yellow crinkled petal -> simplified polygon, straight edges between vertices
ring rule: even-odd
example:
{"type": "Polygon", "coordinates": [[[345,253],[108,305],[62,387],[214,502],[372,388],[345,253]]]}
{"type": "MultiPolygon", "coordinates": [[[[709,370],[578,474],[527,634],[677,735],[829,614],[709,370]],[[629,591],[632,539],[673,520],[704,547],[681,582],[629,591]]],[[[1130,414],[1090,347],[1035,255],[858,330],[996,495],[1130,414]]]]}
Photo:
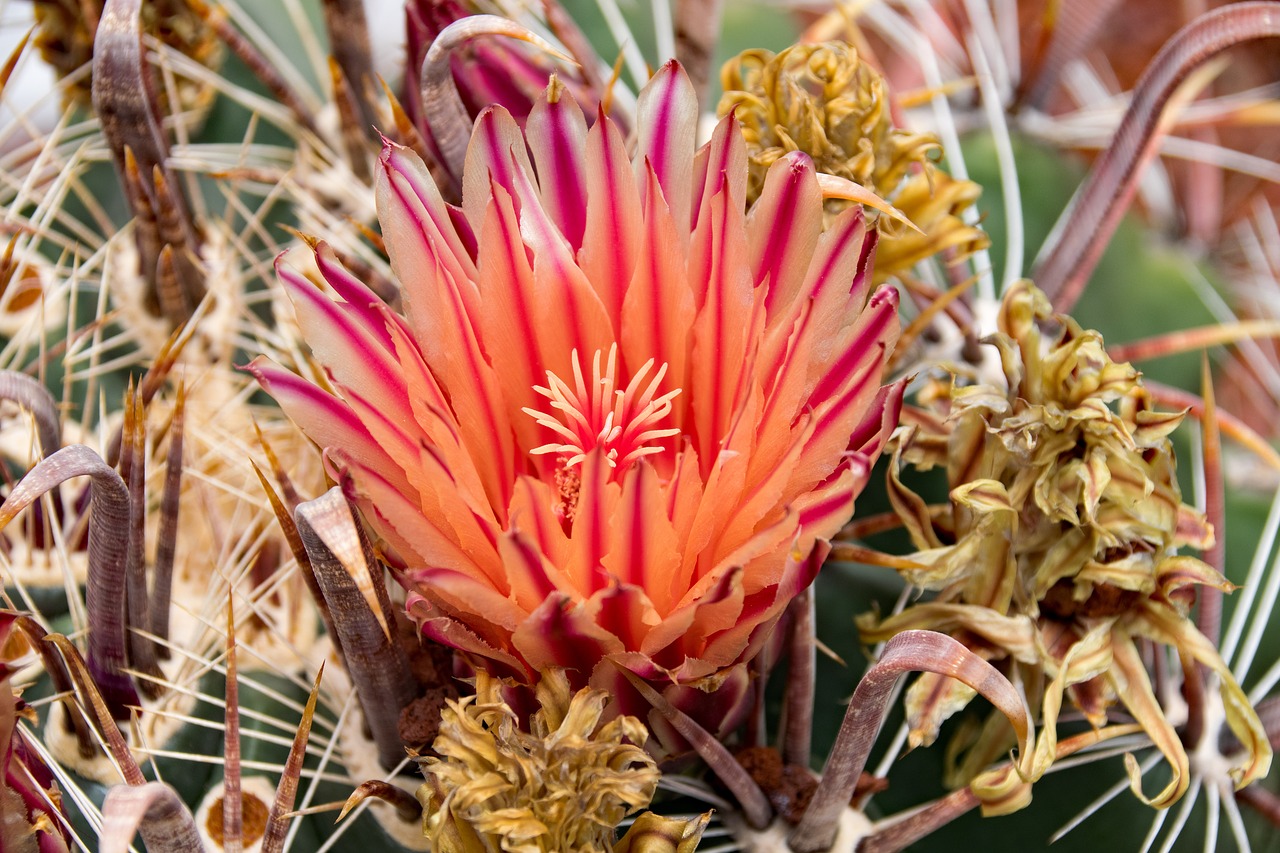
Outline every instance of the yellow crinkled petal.
{"type": "Polygon", "coordinates": [[[1227,723],[1243,746],[1246,756],[1244,762],[1230,771],[1238,789],[1266,776],[1270,769],[1273,751],[1266,732],[1255,710],[1216,647],[1198,631],[1193,623],[1170,606],[1148,600],[1143,607],[1143,616],[1134,629],[1160,642],[1175,646],[1183,657],[1189,657],[1212,670],[1218,677],[1227,723]]]}
{"type": "Polygon", "coordinates": [[[976,691],[958,680],[942,675],[927,672],[921,674],[908,689],[904,700],[907,722],[909,727],[908,742],[910,748],[932,745],[937,739],[941,725],[954,714],[964,709],[976,695],[976,691]]]}
{"type": "Polygon", "coordinates": [[[613,853],[694,853],[711,816],[710,812],[686,820],[664,817],[647,812],[638,816],[627,833],[613,846],[613,853]]]}
{"type": "Polygon", "coordinates": [[[1170,764],[1172,777],[1164,789],[1153,797],[1147,797],[1142,789],[1141,776],[1135,759],[1129,753],[1124,757],[1132,792],[1144,802],[1156,808],[1167,808],[1178,800],[1185,792],[1189,783],[1189,759],[1175,730],[1167,719],[1154,694],[1148,675],[1132,638],[1126,633],[1118,629],[1112,632],[1113,666],[1105,673],[1116,694],[1170,764]]]}
{"type": "Polygon", "coordinates": [[[564,672],[548,671],[535,691],[541,707],[532,717],[528,734],[518,728],[513,710],[501,700],[502,683],[481,671],[476,674],[477,696],[449,703],[441,717],[441,732],[432,746],[441,758],[428,759],[424,769],[428,779],[417,794],[424,807],[424,832],[437,853],[588,853],[607,849],[623,817],[650,804],[660,773],[641,747],[647,731],[641,721],[626,716],[598,725],[608,696],[604,690],[584,689],[571,696],[564,672]]]}
{"type": "Polygon", "coordinates": [[[979,775],[970,784],[970,788],[979,799],[981,811],[985,818],[1010,814],[1028,806],[1032,799],[1032,784],[1020,774],[1018,768],[1012,764],[1006,764],[979,775]]]}
{"type": "MultiPolygon", "coordinates": [[[[1043,696],[1041,730],[1037,741],[1030,781],[1036,781],[1048,770],[1055,758],[1058,744],[1056,724],[1060,713],[1064,694],[1070,685],[1087,681],[1105,672],[1112,663],[1111,636],[1110,624],[1104,623],[1095,627],[1072,644],[1066,655],[1057,666],[1057,671],[1043,696]]],[[[1052,661],[1052,656],[1045,652],[1046,661],[1052,661]]]]}
{"type": "Polygon", "coordinates": [[[882,642],[905,630],[916,629],[933,630],[948,634],[961,630],[968,630],[1024,663],[1034,664],[1040,661],[1034,621],[1024,616],[1004,616],[985,607],[968,605],[931,602],[913,606],[881,621],[876,614],[863,614],[855,619],[864,642],[882,642]]]}

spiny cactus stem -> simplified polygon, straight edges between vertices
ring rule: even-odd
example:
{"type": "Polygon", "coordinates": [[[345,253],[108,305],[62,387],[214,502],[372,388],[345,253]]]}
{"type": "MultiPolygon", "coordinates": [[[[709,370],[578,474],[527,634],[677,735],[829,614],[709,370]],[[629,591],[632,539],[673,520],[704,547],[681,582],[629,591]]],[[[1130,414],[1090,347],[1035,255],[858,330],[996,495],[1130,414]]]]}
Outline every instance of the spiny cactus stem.
{"type": "Polygon", "coordinates": [[[139,397],[131,385],[126,400],[125,430],[127,434],[122,462],[122,477],[126,480],[130,496],[130,507],[125,575],[126,583],[126,608],[130,662],[134,670],[149,677],[140,679],[138,688],[151,699],[157,698],[163,689],[153,641],[148,636],[151,630],[146,571],[145,540],[146,496],[146,413],[139,397]]]}
{"type": "Polygon", "coordinates": [[[881,657],[866,673],[858,684],[823,771],[823,775],[812,801],[790,839],[790,848],[797,853],[818,853],[829,849],[835,840],[842,812],[847,808],[888,708],[888,703],[898,679],[911,671],[933,672],[956,678],[979,692],[1007,716],[1018,734],[1020,749],[1025,756],[1030,745],[1030,721],[1023,699],[1009,682],[993,667],[952,638],[935,632],[912,630],[900,633],[886,643],[881,657]]]}
{"type": "Polygon", "coordinates": [[[544,0],[543,7],[549,28],[552,33],[578,64],[583,82],[590,91],[606,93],[610,90],[607,79],[601,74],[600,60],[586,35],[569,13],[555,0],[544,0]]]}
{"type": "Polygon", "coordinates": [[[348,165],[359,180],[368,184],[371,180],[370,157],[371,148],[360,111],[360,106],[353,85],[335,58],[330,57],[329,65],[334,97],[339,112],[340,134],[347,156],[348,165]]]}
{"type": "Polygon", "coordinates": [[[324,669],[322,661],[282,772],[275,799],[270,807],[260,849],[262,853],[282,853],[288,826],[288,814],[292,811],[305,758],[306,749],[324,669]]]}
{"type": "Polygon", "coordinates": [[[395,785],[379,780],[369,780],[364,782],[352,793],[344,804],[338,819],[342,820],[353,808],[365,799],[374,798],[392,805],[401,819],[408,823],[420,821],[422,817],[423,806],[414,795],[395,785]]]}
{"type": "Polygon", "coordinates": [[[1135,87],[1132,100],[1108,148],[1097,161],[1044,246],[1034,277],[1059,312],[1069,312],[1082,292],[1125,211],[1129,208],[1145,166],[1155,154],[1165,133],[1160,120],[1171,97],[1192,72],[1227,49],[1249,41],[1280,36],[1280,5],[1273,2],[1244,2],[1215,9],[1200,16],[1173,36],[1152,60],[1135,87]]]}
{"type": "MultiPolygon", "coordinates": [[[[1204,410],[1200,416],[1206,517],[1214,531],[1214,543],[1203,555],[1204,561],[1221,573],[1226,573],[1225,539],[1226,533],[1225,493],[1222,460],[1221,432],[1216,416],[1216,405],[1211,371],[1207,352],[1203,354],[1201,380],[1204,410]]],[[[1220,644],[1222,636],[1223,591],[1207,584],[1198,591],[1198,609],[1195,626],[1216,645],[1220,644]]]]}
{"type": "Polygon", "coordinates": [[[475,38],[492,35],[504,36],[525,41],[554,56],[570,62],[571,58],[562,54],[536,34],[510,20],[492,15],[472,15],[455,21],[440,32],[428,50],[421,71],[420,83],[423,104],[433,108],[430,132],[452,177],[460,185],[473,123],[467,113],[452,73],[451,58],[453,51],[475,38]]]}
{"type": "Polygon", "coordinates": [[[35,32],[34,29],[28,31],[18,43],[0,68],[0,98],[3,98],[4,91],[28,45],[35,32]]]}
{"type": "Polygon", "coordinates": [[[300,535],[292,513],[300,503],[291,483],[280,467],[278,462],[259,432],[259,437],[277,474],[284,497],[280,496],[266,478],[255,462],[250,463],[272,507],[273,512],[285,538],[297,562],[306,587],[318,609],[338,659],[345,665],[345,657],[329,606],[319,585],[309,555],[300,535]]]}
{"type": "Polygon", "coordinates": [[[125,150],[130,149],[148,175],[152,166],[164,163],[167,153],[167,146],[160,127],[153,82],[146,67],[140,21],[142,0],[107,0],[94,42],[93,92],[94,110],[100,120],[118,169],[123,174],[125,150]]]}
{"type": "Polygon", "coordinates": [[[676,46],[676,57],[684,67],[697,94],[700,107],[706,111],[708,90],[724,6],[724,0],[677,0],[675,7],[674,25],[676,46]]]}
{"type": "Polygon", "coordinates": [[[186,199],[167,173],[168,146],[161,129],[160,110],[142,44],[140,18],[141,0],[107,0],[94,43],[92,91],[94,108],[111,151],[117,171],[138,221],[135,227],[142,272],[148,282],[150,308],[165,315],[176,327],[186,321],[204,294],[203,280],[190,256],[199,252],[199,236],[186,199]]]}
{"type": "MultiPolygon", "coordinates": [[[[442,190],[450,187],[452,179],[428,145],[422,134],[404,106],[385,81],[380,82],[388,103],[395,126],[396,142],[410,148],[422,159],[433,179],[442,190]]],[[[383,130],[389,135],[389,130],[383,130]]]]}
{"type": "MultiPolygon", "coordinates": [[[[889,853],[900,850],[946,825],[980,804],[980,800],[970,787],[965,786],[901,818],[892,818],[882,821],[872,833],[864,837],[856,848],[857,853],[889,853]]],[[[1057,742],[1053,760],[1058,761],[1104,742],[1143,733],[1141,724],[1121,724],[1088,731],[1057,742]]]]}
{"type": "Polygon", "coordinates": [[[40,623],[28,616],[18,616],[15,623],[26,635],[40,656],[45,670],[49,675],[54,691],[63,697],[66,724],[76,737],[79,752],[82,758],[89,758],[97,753],[97,745],[88,723],[76,704],[74,698],[75,692],[72,679],[66,664],[55,651],[54,647],[46,641],[48,633],[40,623]]]}
{"type": "Polygon", "coordinates": [[[857,853],[895,853],[963,815],[978,805],[979,800],[969,787],[963,787],[900,820],[895,820],[887,826],[864,838],[857,846],[857,853]]]}
{"type": "Polygon", "coordinates": [[[239,714],[237,656],[234,615],[234,591],[229,591],[226,616],[226,681],[225,686],[224,771],[224,790],[222,799],[223,819],[223,853],[241,853],[243,846],[243,801],[241,787],[240,721],[239,714]]]}
{"type": "Polygon", "coordinates": [[[378,122],[378,114],[373,101],[375,89],[375,76],[373,71],[368,23],[362,0],[324,0],[323,5],[325,27],[328,34],[331,54],[350,88],[358,113],[356,128],[366,139],[378,122]]]}
{"type": "Polygon", "coordinates": [[[140,703],[133,683],[126,673],[125,584],[128,540],[120,533],[130,528],[130,493],[119,474],[107,466],[95,452],[82,445],[70,445],[39,462],[14,488],[0,509],[0,529],[13,517],[55,486],[75,476],[91,476],[89,511],[89,554],[86,597],[88,620],[88,668],[114,718],[128,719],[127,706],[140,703]]]}
{"type": "MultiPolygon", "coordinates": [[[[1251,452],[1256,454],[1262,462],[1274,470],[1280,470],[1280,455],[1267,441],[1240,419],[1226,411],[1219,409],[1214,414],[1221,432],[1244,446],[1251,452]]],[[[1153,400],[1160,405],[1176,408],[1185,408],[1193,417],[1201,417],[1205,411],[1204,401],[1200,396],[1146,378],[1144,383],[1153,400]]]]}
{"type": "MultiPolygon", "coordinates": [[[[35,424],[37,440],[41,457],[49,456],[61,447],[61,422],[57,404],[51,393],[38,381],[27,375],[14,371],[0,371],[0,399],[10,400],[31,414],[35,424]]],[[[56,518],[60,518],[64,509],[59,487],[55,487],[49,492],[56,518]]]]}
{"type": "Polygon", "coordinates": [[[1063,4],[1057,8],[1051,28],[1041,33],[1037,51],[1028,59],[1026,71],[1014,95],[1013,109],[1028,107],[1042,110],[1045,101],[1053,91],[1068,63],[1084,54],[1092,44],[1106,23],[1119,0],[1079,0],[1075,3],[1063,4]]]}
{"type": "Polygon", "coordinates": [[[1183,671],[1182,692],[1187,705],[1187,720],[1180,732],[1180,738],[1188,750],[1194,750],[1206,732],[1206,669],[1193,660],[1185,660],[1182,664],[1183,671]]]}
{"type": "Polygon", "coordinates": [[[251,41],[239,32],[228,20],[223,10],[213,8],[201,0],[185,0],[188,4],[205,22],[233,54],[240,59],[267,89],[275,99],[289,109],[302,128],[317,137],[321,136],[312,116],[312,111],[293,88],[251,41]]]}
{"type": "Polygon", "coordinates": [[[345,655],[346,664],[367,724],[378,747],[380,763],[387,769],[397,766],[405,755],[398,729],[399,712],[415,698],[416,685],[406,654],[397,642],[389,599],[383,579],[383,570],[339,487],[334,487],[321,497],[298,506],[295,515],[298,530],[330,612],[345,655]]]}
{"type": "MultiPolygon", "coordinates": [[[[149,406],[156,395],[164,386],[170,372],[193,335],[195,324],[187,324],[174,329],[139,382],[137,392],[144,406],[149,406]]],[[[125,433],[122,426],[112,434],[106,449],[105,460],[108,466],[116,467],[120,462],[125,433]]]]}
{"type": "Polygon", "coordinates": [[[1235,792],[1236,799],[1250,806],[1274,826],[1280,827],[1280,797],[1260,785],[1254,784],[1235,792]]]}
{"type": "Polygon", "coordinates": [[[56,401],[47,389],[38,381],[24,374],[14,371],[0,371],[0,399],[10,400],[30,413],[35,422],[37,438],[42,456],[51,455],[61,447],[61,422],[56,401]]]}
{"type": "Polygon", "coordinates": [[[793,621],[789,641],[788,669],[784,715],[783,758],[785,763],[806,767],[810,766],[813,711],[816,688],[816,606],[813,586],[809,586],[790,606],[793,621]]]}
{"type": "MultiPolygon", "coordinates": [[[[160,521],[150,600],[150,623],[152,632],[163,641],[169,639],[173,568],[176,552],[180,507],[180,498],[183,470],[183,444],[185,421],[185,383],[178,387],[177,399],[170,427],[166,474],[160,509],[160,521]]],[[[167,645],[163,642],[158,645],[157,653],[166,659],[170,654],[167,645]]]]}
{"type": "Polygon", "coordinates": [[[89,714],[108,751],[114,760],[126,784],[136,786],[145,784],[145,779],[113,717],[113,713],[98,688],[95,678],[74,644],[62,634],[48,634],[44,640],[57,648],[76,687],[76,694],[89,714]]]}

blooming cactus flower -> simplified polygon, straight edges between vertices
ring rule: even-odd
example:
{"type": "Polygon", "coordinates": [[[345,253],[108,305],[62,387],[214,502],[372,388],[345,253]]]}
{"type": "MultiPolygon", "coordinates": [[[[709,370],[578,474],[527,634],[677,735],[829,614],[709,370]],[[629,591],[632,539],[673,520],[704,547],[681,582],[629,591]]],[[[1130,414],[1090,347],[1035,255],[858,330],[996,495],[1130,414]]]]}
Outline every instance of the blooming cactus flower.
{"type": "Polygon", "coordinates": [[[387,143],[376,188],[383,237],[403,295],[404,315],[391,311],[319,246],[315,266],[333,296],[283,262],[278,266],[306,338],[328,376],[313,383],[261,358],[250,369],[325,454],[328,466],[364,514],[409,593],[409,607],[424,631],[498,674],[532,683],[541,671],[562,666],[575,681],[613,690],[623,712],[644,713],[618,666],[662,687],[677,705],[697,705],[711,730],[737,723],[727,706],[746,694],[747,665],[791,599],[811,583],[827,550],[822,542],[840,528],[897,418],[901,387],[881,387],[882,368],[898,329],[894,290],[871,292],[869,262],[874,245],[856,208],[823,229],[823,200],[810,158],[797,152],[776,163],[758,202],[746,211],[747,160],[741,133],[732,118],[721,122],[709,143],[695,152],[696,100],[682,68],[671,62],[657,73],[640,96],[634,155],[607,117],[587,127],[581,109],[554,79],[530,114],[524,132],[501,106],[478,117],[467,155],[462,209],[447,206],[412,152],[387,143]],[[682,691],[718,689],[724,702],[681,703],[682,691]]]}

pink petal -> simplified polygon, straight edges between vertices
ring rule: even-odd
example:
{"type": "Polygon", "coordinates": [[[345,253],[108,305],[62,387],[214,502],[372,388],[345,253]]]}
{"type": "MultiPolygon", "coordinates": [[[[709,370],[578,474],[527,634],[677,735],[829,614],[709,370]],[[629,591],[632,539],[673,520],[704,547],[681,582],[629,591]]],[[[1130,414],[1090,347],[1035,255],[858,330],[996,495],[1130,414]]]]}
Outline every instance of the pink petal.
{"type": "MultiPolygon", "coordinates": [[[[640,244],[633,275],[624,298],[622,313],[629,319],[622,327],[621,347],[626,364],[638,367],[650,358],[668,366],[667,377],[671,388],[688,388],[688,349],[687,330],[691,328],[695,316],[694,295],[687,276],[685,252],[676,248],[682,244],[681,228],[658,198],[660,191],[657,176],[649,169],[645,169],[646,179],[642,185],[646,210],[640,244]]],[[[673,426],[688,430],[689,407],[678,397],[672,413],[673,426]]]]}
{"type": "Polygon", "coordinates": [[[682,67],[673,60],[663,65],[640,92],[636,107],[637,149],[634,159],[635,178],[642,191],[647,180],[646,170],[651,166],[657,178],[663,199],[675,222],[681,227],[690,222],[691,207],[692,167],[698,118],[697,97],[692,85],[682,67]]]}
{"type": "Polygon", "coordinates": [[[853,460],[847,460],[821,484],[797,498],[792,505],[799,515],[799,528],[800,532],[798,548],[804,553],[817,540],[830,538],[849,520],[853,513],[855,492],[855,484],[865,483],[866,471],[860,469],[857,473],[861,477],[855,477],[855,464],[853,460]]]}
{"type": "Polygon", "coordinates": [[[742,598],[741,579],[741,569],[732,569],[720,573],[709,580],[699,596],[689,598],[646,634],[640,651],[658,662],[671,667],[677,666],[683,661],[685,649],[690,647],[681,641],[691,631],[695,621],[703,618],[703,614],[717,614],[722,617],[729,612],[736,612],[740,610],[742,598]]]}
{"type": "Polygon", "coordinates": [[[802,300],[802,309],[797,315],[783,346],[771,356],[761,355],[762,365],[758,373],[766,397],[757,428],[756,447],[751,460],[752,481],[778,466],[778,461],[795,441],[794,434],[809,391],[807,377],[811,350],[815,343],[811,328],[812,323],[811,300],[802,300]]]}
{"type": "MultiPolygon", "coordinates": [[[[576,262],[571,248],[537,201],[537,192],[528,173],[516,169],[514,181],[524,203],[519,209],[520,232],[532,256],[535,281],[543,302],[539,303],[544,311],[549,307],[558,308],[554,320],[568,329],[571,352],[574,348],[584,356],[606,349],[614,342],[612,326],[604,306],[576,262]]],[[[544,360],[548,368],[557,371],[568,365],[563,355],[558,358],[544,360]]]]}
{"type": "Polygon", "coordinates": [[[473,659],[486,660],[486,669],[501,677],[511,677],[526,681],[536,674],[530,671],[526,665],[508,652],[483,639],[461,623],[451,617],[438,615],[438,608],[420,596],[415,597],[411,592],[407,606],[411,617],[415,619],[423,635],[430,639],[458,650],[473,659]]]}
{"type": "Polygon", "coordinates": [[[517,215],[521,202],[528,203],[533,200],[522,198],[516,184],[516,173],[529,175],[533,172],[523,135],[508,111],[500,105],[485,108],[476,119],[466,157],[463,180],[463,208],[472,227],[479,230],[490,195],[492,183],[502,187],[517,203],[517,215]]]}
{"type": "Polygon", "coordinates": [[[568,573],[579,590],[588,595],[608,585],[608,578],[603,569],[603,561],[609,551],[611,532],[609,523],[615,515],[620,492],[618,484],[609,481],[609,468],[600,450],[591,450],[577,467],[580,475],[575,514],[570,535],[570,554],[568,573]]]}
{"type": "Polygon", "coordinates": [[[366,468],[388,472],[396,486],[407,491],[409,486],[398,467],[375,442],[367,429],[352,412],[346,403],[280,366],[265,356],[259,356],[247,368],[265,391],[275,399],[282,409],[303,431],[310,439],[322,448],[341,447],[356,461],[366,468]]]}
{"type": "Polygon", "coordinates": [[[531,612],[537,609],[547,597],[555,595],[572,596],[575,591],[569,579],[541,552],[531,538],[516,531],[502,535],[497,546],[511,586],[510,598],[525,611],[531,612]]]}
{"type": "Polygon", "coordinates": [[[729,114],[717,124],[711,139],[698,153],[700,159],[705,157],[705,165],[699,163],[700,179],[695,185],[693,231],[697,232],[704,222],[713,199],[722,192],[735,201],[738,208],[745,206],[747,179],[747,156],[745,142],[736,119],[729,114]]]}
{"type": "MultiPolygon", "coordinates": [[[[422,161],[412,151],[384,139],[376,185],[378,217],[389,253],[404,240],[414,240],[427,244],[455,280],[471,279],[475,274],[471,256],[457,231],[453,216],[422,161]]],[[[403,286],[411,290],[416,282],[412,279],[397,275],[403,286]]]]}
{"type": "Polygon", "coordinates": [[[456,417],[443,391],[427,367],[417,346],[403,327],[389,323],[388,327],[401,369],[414,418],[429,444],[441,454],[445,465],[453,476],[463,498],[472,509],[479,512],[488,499],[470,451],[463,444],[456,417]]]}
{"type": "MultiPolygon", "coordinates": [[[[578,262],[608,313],[616,340],[621,339],[623,306],[638,259],[647,222],[642,222],[640,194],[630,171],[631,164],[622,135],[613,122],[601,113],[587,135],[585,165],[587,187],[585,231],[578,257],[578,262]]],[[[649,218],[670,223],[671,217],[664,205],[656,207],[657,180],[651,169],[645,169],[646,184],[650,193],[645,209],[649,211],[649,218]]],[[[672,231],[668,231],[670,242],[664,244],[665,255],[670,256],[680,238],[672,231]]],[[[656,358],[663,350],[653,349],[648,353],[656,358]]]]}
{"type": "Polygon", "coordinates": [[[317,268],[325,280],[348,305],[347,311],[356,319],[369,334],[380,340],[383,348],[390,352],[394,351],[387,325],[389,321],[404,328],[404,321],[399,315],[389,312],[381,299],[362,282],[349,272],[338,260],[333,250],[327,243],[322,242],[317,245],[314,256],[317,268]]]}
{"type": "Polygon", "coordinates": [[[553,509],[561,499],[552,486],[542,480],[521,474],[517,479],[508,516],[510,530],[532,537],[539,551],[557,567],[568,565],[569,539],[553,509]]]}
{"type": "Polygon", "coordinates": [[[580,673],[582,681],[588,678],[599,661],[611,654],[624,651],[619,639],[586,616],[581,606],[566,596],[551,596],[519,626],[512,638],[513,646],[536,672],[552,667],[561,667],[580,673]]]}
{"type": "Polygon", "coordinates": [[[692,408],[692,433],[704,464],[715,457],[735,415],[736,406],[751,378],[755,348],[752,343],[759,340],[765,315],[757,306],[748,268],[743,261],[748,252],[743,225],[742,196],[734,197],[724,187],[704,202],[704,212],[694,236],[689,265],[691,282],[707,284],[693,329],[690,380],[677,404],[692,408]]]}
{"type": "Polygon", "coordinates": [[[421,568],[429,565],[482,575],[482,571],[474,556],[463,551],[452,531],[424,515],[420,503],[410,498],[410,492],[397,486],[378,471],[354,461],[346,451],[335,448],[327,454],[339,471],[340,477],[345,477],[344,490],[353,496],[366,517],[381,519],[379,531],[391,544],[409,568],[421,568]]]}
{"type": "Polygon", "coordinates": [[[461,620],[479,632],[482,638],[501,649],[505,644],[505,640],[529,615],[504,594],[470,573],[441,568],[428,567],[406,571],[405,575],[412,583],[414,589],[445,612],[461,620]]]}
{"type": "Polygon", "coordinates": [[[804,282],[822,230],[823,205],[812,162],[806,154],[793,152],[779,159],[769,169],[762,194],[748,214],[747,227],[754,284],[768,287],[765,304],[771,322],[777,314],[789,312],[804,282]]]}
{"type": "Polygon", "coordinates": [[[596,593],[584,604],[584,614],[597,624],[607,626],[610,632],[617,636],[625,649],[639,649],[650,628],[660,622],[659,615],[645,590],[635,585],[616,583],[596,593]]]}
{"type": "Polygon", "coordinates": [[[398,364],[383,343],[386,334],[384,325],[381,336],[372,332],[346,303],[340,305],[296,271],[277,261],[277,273],[293,303],[301,331],[317,360],[327,368],[337,382],[344,386],[358,388],[391,418],[405,425],[411,417],[398,364]]]}
{"type": "Polygon", "coordinates": [[[753,593],[770,584],[776,583],[783,571],[790,547],[796,539],[800,517],[794,506],[781,507],[773,514],[761,520],[749,537],[740,543],[722,539],[716,543],[717,558],[711,571],[700,578],[686,595],[682,603],[686,603],[701,595],[711,577],[732,567],[750,566],[751,570],[744,575],[745,592],[753,593]]]}
{"type": "Polygon", "coordinates": [[[642,460],[630,466],[624,477],[616,512],[610,524],[614,546],[601,562],[607,572],[623,584],[646,590],[658,613],[667,613],[676,601],[669,586],[670,579],[677,574],[681,560],[675,529],[663,510],[664,493],[657,474],[651,465],[642,460]]]}
{"type": "MultiPolygon", "coordinates": [[[[514,413],[526,407],[540,410],[546,402],[532,389],[547,382],[545,371],[551,367],[544,359],[544,352],[554,352],[556,369],[562,371],[568,366],[571,349],[564,325],[548,314],[559,306],[556,299],[539,293],[528,251],[522,239],[512,200],[506,191],[494,184],[492,199],[485,213],[480,237],[486,249],[479,259],[478,282],[487,306],[477,319],[483,339],[494,342],[489,348],[495,375],[501,385],[504,399],[514,413]]],[[[532,418],[522,415],[513,421],[521,452],[525,453],[546,442],[544,430],[532,418]]]]}
{"type": "Polygon", "coordinates": [[[414,337],[423,347],[423,354],[432,376],[448,378],[447,389],[452,409],[456,415],[462,439],[476,465],[485,493],[496,513],[503,512],[509,501],[515,463],[515,448],[509,409],[504,400],[497,377],[481,351],[471,320],[457,290],[442,267],[437,263],[434,272],[441,287],[430,296],[436,297],[434,306],[409,307],[411,321],[415,321],[414,337]],[[433,341],[430,350],[425,341],[433,341]]]}
{"type": "Polygon", "coordinates": [[[717,635],[708,643],[704,658],[713,661],[729,661],[753,658],[767,640],[772,628],[793,599],[812,584],[830,551],[830,546],[822,541],[807,551],[801,551],[797,541],[796,547],[790,549],[781,579],[775,584],[761,589],[747,596],[737,624],[717,635]],[[803,557],[797,558],[797,553],[804,553],[803,557]]]}
{"type": "Polygon", "coordinates": [[[854,381],[856,373],[868,363],[882,364],[887,350],[897,338],[898,330],[897,309],[898,301],[897,290],[885,285],[875,293],[857,322],[844,337],[843,345],[814,390],[809,403],[817,410],[841,394],[854,381]]]}
{"type": "Polygon", "coordinates": [[[537,170],[542,206],[575,252],[582,246],[589,196],[583,168],[587,143],[587,128],[583,112],[569,91],[557,82],[553,82],[534,104],[525,125],[525,135],[537,170]]]}

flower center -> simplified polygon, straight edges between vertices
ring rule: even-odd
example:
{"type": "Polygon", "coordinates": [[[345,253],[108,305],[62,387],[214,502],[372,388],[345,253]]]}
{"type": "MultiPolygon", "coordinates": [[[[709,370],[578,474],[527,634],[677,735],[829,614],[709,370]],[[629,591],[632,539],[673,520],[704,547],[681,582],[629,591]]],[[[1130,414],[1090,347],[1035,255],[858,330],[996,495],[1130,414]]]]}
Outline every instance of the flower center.
{"type": "Polygon", "coordinates": [[[618,389],[617,348],[615,343],[610,348],[602,373],[602,352],[597,350],[593,358],[591,383],[586,382],[577,350],[572,352],[573,387],[547,370],[548,387],[535,386],[534,390],[550,401],[551,414],[529,408],[522,410],[557,435],[557,440],[531,450],[536,455],[555,453],[564,456],[563,467],[568,470],[583,461],[591,450],[600,449],[609,465],[618,473],[641,457],[663,452],[654,442],[679,433],[675,428],[660,429],[656,426],[671,412],[673,399],[682,392],[679,388],[656,397],[668,367],[664,364],[645,382],[656,361],[650,359],[638,370],[624,389],[618,389]]]}

